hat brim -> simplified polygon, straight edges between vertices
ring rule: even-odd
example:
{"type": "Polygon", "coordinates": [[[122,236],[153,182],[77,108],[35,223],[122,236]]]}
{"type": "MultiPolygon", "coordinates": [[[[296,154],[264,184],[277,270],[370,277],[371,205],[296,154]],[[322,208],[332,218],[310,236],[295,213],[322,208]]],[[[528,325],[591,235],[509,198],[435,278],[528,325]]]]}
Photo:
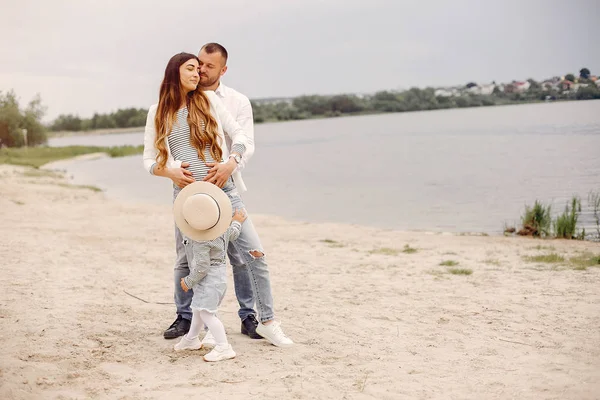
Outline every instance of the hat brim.
{"type": "Polygon", "coordinates": [[[201,181],[197,181],[186,186],[181,190],[174,201],[173,210],[176,224],[184,236],[196,241],[203,241],[212,240],[218,237],[224,233],[230,225],[232,216],[232,207],[230,199],[222,189],[212,183],[201,181]],[[212,197],[216,202],[219,208],[219,218],[217,223],[212,228],[205,230],[197,230],[188,224],[183,215],[183,206],[187,198],[197,194],[206,194],[212,197]]]}

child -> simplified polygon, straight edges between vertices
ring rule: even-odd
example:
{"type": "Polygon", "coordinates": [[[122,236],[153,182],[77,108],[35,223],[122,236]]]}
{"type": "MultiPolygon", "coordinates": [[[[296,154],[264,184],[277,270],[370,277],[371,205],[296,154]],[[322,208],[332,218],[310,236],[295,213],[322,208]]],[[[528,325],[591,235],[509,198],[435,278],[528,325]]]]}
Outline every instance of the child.
{"type": "Polygon", "coordinates": [[[230,241],[237,239],[241,230],[241,224],[248,218],[243,210],[236,210],[232,218],[232,222],[224,234],[211,241],[194,241],[186,238],[184,242],[190,263],[190,274],[181,279],[180,285],[185,292],[193,288],[193,297],[191,305],[193,314],[189,332],[173,347],[176,351],[201,349],[203,345],[198,336],[205,324],[215,339],[215,348],[204,356],[205,361],[213,362],[234,358],[236,354],[228,342],[223,324],[215,315],[226,291],[226,252],[230,241]]]}

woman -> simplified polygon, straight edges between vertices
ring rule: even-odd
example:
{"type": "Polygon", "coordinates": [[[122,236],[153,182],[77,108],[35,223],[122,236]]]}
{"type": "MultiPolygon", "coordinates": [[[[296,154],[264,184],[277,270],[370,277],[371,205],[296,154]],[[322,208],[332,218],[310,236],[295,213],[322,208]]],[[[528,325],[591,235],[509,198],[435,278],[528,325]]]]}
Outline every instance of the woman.
{"type": "MultiPolygon", "coordinates": [[[[229,197],[234,210],[245,208],[236,188],[245,188],[240,174],[235,170],[246,149],[248,138],[214,92],[197,89],[199,81],[199,59],[190,53],[181,53],[172,57],[167,65],[160,90],[159,103],[149,108],[144,141],[144,166],[152,174],[170,178],[174,184],[174,199],[184,186],[195,181],[207,180],[221,187],[229,197]],[[227,170],[227,174],[209,175],[209,171],[215,164],[227,170]],[[225,144],[224,131],[230,136],[232,144],[229,150],[225,144]],[[224,159],[228,162],[220,164],[224,159]]],[[[268,269],[260,240],[249,217],[243,224],[240,237],[232,243],[244,258],[249,271],[260,320],[255,331],[275,345],[283,347],[290,346],[294,343],[284,334],[278,322],[274,320],[273,304],[268,269]]],[[[190,273],[185,261],[175,266],[175,299],[179,322],[191,318],[190,304],[192,294],[178,290],[181,278],[190,273]]],[[[176,228],[177,240],[181,239],[181,232],[176,228]]]]}
{"type": "MultiPolygon", "coordinates": [[[[214,92],[206,92],[196,89],[199,82],[199,59],[190,53],[180,53],[171,58],[165,70],[165,76],[160,88],[159,103],[150,107],[147,118],[144,142],[144,165],[150,173],[171,178],[178,189],[196,180],[203,180],[210,168],[206,164],[214,164],[229,157],[228,164],[236,168],[236,155],[242,157],[247,139],[241,128],[226,110],[214,92]],[[227,132],[233,141],[230,155],[226,146],[220,147],[224,141],[223,125],[227,128],[227,132]],[[183,161],[187,162],[187,171],[181,169],[183,161]]],[[[231,177],[226,182],[220,181],[211,182],[223,188],[225,192],[231,192],[236,188],[231,177]]],[[[233,173],[239,186],[244,186],[243,181],[233,173]]]]}

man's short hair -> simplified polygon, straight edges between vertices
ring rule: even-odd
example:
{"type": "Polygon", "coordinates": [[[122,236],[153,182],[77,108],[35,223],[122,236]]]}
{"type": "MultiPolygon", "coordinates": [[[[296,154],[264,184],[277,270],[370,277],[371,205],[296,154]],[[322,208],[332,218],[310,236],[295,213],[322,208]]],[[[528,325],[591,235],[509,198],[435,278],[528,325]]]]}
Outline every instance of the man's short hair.
{"type": "Polygon", "coordinates": [[[218,52],[222,55],[225,60],[225,64],[227,61],[228,57],[228,53],[227,51],[221,44],[212,42],[204,45],[201,50],[205,50],[206,53],[211,54],[218,52]]]}

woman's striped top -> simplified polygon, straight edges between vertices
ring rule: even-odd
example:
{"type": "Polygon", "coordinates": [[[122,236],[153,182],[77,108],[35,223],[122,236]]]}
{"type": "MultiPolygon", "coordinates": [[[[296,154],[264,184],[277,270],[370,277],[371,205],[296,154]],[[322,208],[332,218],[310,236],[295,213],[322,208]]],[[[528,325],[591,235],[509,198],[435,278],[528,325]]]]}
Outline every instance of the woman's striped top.
{"type": "MultiPolygon", "coordinates": [[[[188,171],[192,172],[193,178],[197,181],[202,181],[210,169],[202,160],[199,156],[197,151],[191,143],[190,138],[190,128],[187,120],[188,114],[187,108],[182,108],[177,113],[176,121],[168,138],[168,142],[170,150],[174,159],[189,163],[188,171]]],[[[207,163],[211,163],[216,162],[210,152],[210,148],[208,144],[204,150],[204,156],[207,163]]],[[[242,155],[245,150],[245,145],[234,144],[230,152],[236,152],[242,155]]],[[[225,187],[233,185],[233,179],[230,177],[225,187]]],[[[204,121],[201,121],[201,128],[205,129],[204,121]]],[[[222,160],[216,161],[221,162],[222,160]]]]}

